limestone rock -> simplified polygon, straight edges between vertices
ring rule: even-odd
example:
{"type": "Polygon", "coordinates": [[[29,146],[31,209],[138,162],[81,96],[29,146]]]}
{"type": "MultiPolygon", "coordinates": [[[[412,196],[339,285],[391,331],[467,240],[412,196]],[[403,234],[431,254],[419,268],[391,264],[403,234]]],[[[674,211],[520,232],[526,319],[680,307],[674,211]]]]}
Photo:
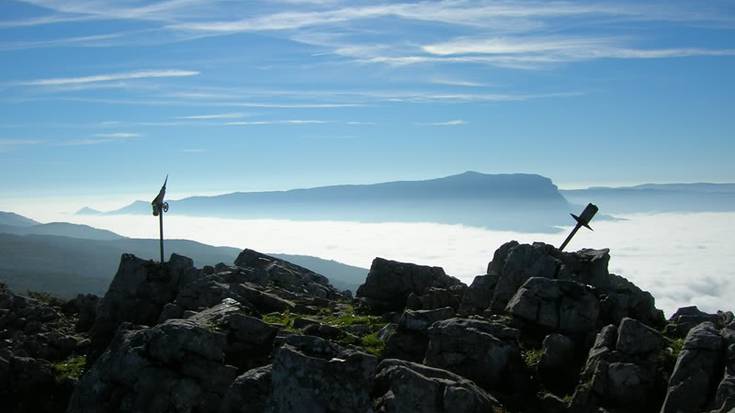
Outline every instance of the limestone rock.
{"type": "Polygon", "coordinates": [[[388,358],[398,358],[411,361],[420,362],[424,359],[429,339],[428,340],[427,330],[434,322],[450,318],[454,316],[454,310],[448,307],[432,310],[406,310],[401,316],[397,328],[384,339],[386,346],[384,355],[388,358]]]}
{"type": "Polygon", "coordinates": [[[480,314],[489,307],[492,299],[494,289],[498,279],[498,275],[480,275],[475,277],[471,285],[464,292],[461,303],[458,310],[458,314],[465,316],[473,314],[480,314]]]}
{"type": "Polygon", "coordinates": [[[233,299],[224,299],[220,304],[196,314],[188,319],[198,324],[222,333],[226,335],[226,343],[224,350],[226,363],[233,365],[241,369],[248,369],[267,364],[269,356],[273,349],[274,340],[278,332],[277,328],[257,318],[249,316],[247,309],[233,299]]]}
{"type": "Polygon", "coordinates": [[[687,335],[681,352],[678,358],[673,372],[669,380],[669,385],[667,394],[660,413],[678,413],[701,412],[707,407],[708,402],[713,398],[716,387],[722,376],[722,371],[724,348],[724,341],[712,322],[704,322],[691,329],[687,335]]]}
{"type": "Polygon", "coordinates": [[[181,286],[192,281],[199,276],[199,272],[194,267],[191,259],[173,254],[168,263],[162,264],[140,259],[130,254],[123,254],[120,263],[118,270],[101,302],[97,312],[97,316],[90,332],[95,355],[103,351],[119,326],[123,321],[137,324],[154,325],[158,320],[162,309],[164,305],[174,300],[181,286]]]}
{"type": "Polygon", "coordinates": [[[347,349],[318,337],[308,336],[291,336],[285,339],[284,345],[275,351],[272,367],[272,392],[271,405],[275,413],[297,411],[306,413],[331,411],[338,412],[368,412],[372,410],[372,404],[369,393],[371,388],[377,362],[376,358],[365,353],[347,349]]]}
{"type": "Polygon", "coordinates": [[[286,290],[296,292],[305,292],[312,296],[324,298],[333,300],[345,297],[330,284],[327,278],[308,269],[289,262],[248,249],[244,249],[240,254],[235,261],[235,265],[239,267],[254,269],[261,274],[261,280],[266,281],[286,290]]]}
{"type": "Polygon", "coordinates": [[[658,332],[634,319],[624,318],[618,326],[610,325],[603,328],[597,336],[594,345],[590,350],[586,364],[570,405],[570,412],[578,413],[593,411],[600,409],[619,409],[623,411],[644,413],[658,410],[663,399],[666,379],[659,374],[662,368],[661,361],[659,356],[663,350],[664,343],[658,332]]]}
{"type": "Polygon", "coordinates": [[[193,411],[217,411],[224,395],[236,375],[236,368],[224,364],[226,340],[224,334],[213,331],[190,320],[172,319],[154,327],[141,329],[129,324],[122,325],[108,348],[82,378],[71,399],[68,412],[110,411],[121,412],[193,411]]]}
{"type": "Polygon", "coordinates": [[[552,256],[553,246],[541,243],[535,243],[531,245],[513,242],[503,245],[490,265],[489,273],[498,274],[498,279],[492,295],[491,309],[496,312],[502,312],[517,290],[531,277],[538,277],[555,278],[562,264],[560,260],[552,256]],[[496,260],[500,261],[495,265],[496,260]]]}
{"type": "Polygon", "coordinates": [[[624,318],[619,325],[617,342],[615,346],[617,350],[630,355],[638,355],[650,353],[658,351],[663,347],[663,338],[659,332],[635,319],[628,318],[624,318]]]}
{"type": "Polygon", "coordinates": [[[679,337],[685,337],[692,328],[704,322],[711,322],[716,325],[719,321],[718,315],[714,314],[709,314],[700,310],[695,306],[686,306],[678,309],[670,318],[665,329],[667,335],[679,337]]]}
{"type": "Polygon", "coordinates": [[[509,301],[507,311],[517,317],[542,327],[556,331],[574,333],[581,333],[590,331],[595,328],[599,311],[599,301],[591,288],[573,281],[558,280],[540,277],[533,277],[528,279],[509,301]]]}
{"type": "Polygon", "coordinates": [[[406,304],[406,308],[417,310],[428,310],[446,307],[450,307],[456,310],[459,306],[461,300],[465,289],[463,284],[458,284],[449,288],[429,288],[423,295],[418,295],[412,292],[407,298],[406,304]]]}
{"type": "Polygon", "coordinates": [[[547,335],[543,340],[542,345],[542,354],[538,364],[536,367],[539,378],[546,388],[557,394],[565,394],[574,387],[578,378],[579,368],[575,351],[576,346],[574,341],[568,337],[557,333],[547,335]]]}
{"type": "Polygon", "coordinates": [[[378,365],[373,394],[376,396],[376,411],[388,413],[413,412],[422,413],[448,413],[457,412],[476,413],[498,411],[502,410],[502,405],[489,394],[480,388],[473,382],[451,372],[397,359],[386,359],[378,365]]]}
{"type": "Polygon", "coordinates": [[[428,330],[429,342],[424,363],[430,366],[448,370],[472,380],[485,389],[492,391],[497,389],[509,393],[519,390],[524,385],[519,375],[525,370],[517,343],[518,331],[501,324],[478,320],[453,318],[434,323],[428,330]]]}
{"type": "Polygon", "coordinates": [[[236,378],[227,391],[222,402],[219,413],[261,413],[267,411],[271,393],[271,365],[269,365],[249,370],[236,378]]]}
{"type": "Polygon", "coordinates": [[[373,313],[384,313],[392,311],[402,311],[406,305],[408,297],[411,293],[419,296],[425,294],[431,287],[442,288],[448,288],[462,283],[457,279],[446,275],[441,268],[392,261],[376,257],[373,262],[365,282],[357,289],[356,296],[364,300],[373,313]]]}

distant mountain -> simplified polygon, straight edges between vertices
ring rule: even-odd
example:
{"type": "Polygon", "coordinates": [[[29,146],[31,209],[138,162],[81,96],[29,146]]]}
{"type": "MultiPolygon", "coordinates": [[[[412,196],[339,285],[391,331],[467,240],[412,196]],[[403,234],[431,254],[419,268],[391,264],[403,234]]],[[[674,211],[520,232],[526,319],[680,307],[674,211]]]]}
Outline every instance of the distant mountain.
{"type": "Polygon", "coordinates": [[[24,226],[30,226],[39,224],[38,222],[33,220],[11,212],[4,212],[0,211],[0,225],[17,226],[21,227],[24,226]]]}
{"type": "MultiPolygon", "coordinates": [[[[429,222],[472,225],[497,229],[524,231],[554,231],[556,225],[568,225],[569,204],[549,178],[531,174],[503,174],[493,175],[474,172],[423,181],[402,181],[365,185],[345,185],[267,192],[240,192],[215,196],[199,196],[169,201],[171,214],[240,218],[273,218],[303,220],[344,220],[374,222],[429,222]]],[[[150,213],[150,203],[136,200],[133,204],[106,214],[131,214],[150,213]]]]}
{"type": "Polygon", "coordinates": [[[649,184],[627,187],[595,187],[577,190],[562,190],[561,193],[572,203],[594,202],[603,210],[609,213],[642,213],[665,212],[718,212],[735,211],[735,184],[693,183],[695,184],[649,184]]]}
{"type": "Polygon", "coordinates": [[[111,240],[122,239],[123,237],[113,232],[94,228],[86,225],[66,223],[64,222],[54,222],[45,224],[38,224],[27,226],[22,226],[0,225],[0,232],[21,235],[50,235],[99,240],[111,240]]]}
{"type": "MultiPolygon", "coordinates": [[[[35,222],[28,226],[0,225],[0,280],[19,291],[31,290],[48,292],[67,297],[82,293],[103,294],[117,269],[121,253],[131,253],[145,259],[158,259],[158,240],[126,238],[113,232],[82,225],[63,223],[40,224],[16,214],[12,214],[17,223],[35,222]]],[[[354,291],[364,279],[368,270],[310,256],[279,254],[270,254],[326,276],[335,287],[354,291]]],[[[189,240],[166,240],[166,254],[174,252],[192,258],[196,266],[213,265],[221,262],[232,264],[242,249],[226,247],[216,247],[189,240]]],[[[2,216],[11,216],[8,212],[2,216]]]]}
{"type": "Polygon", "coordinates": [[[98,215],[102,214],[102,212],[98,210],[91,208],[87,207],[83,207],[74,214],[79,215],[98,215]]]}

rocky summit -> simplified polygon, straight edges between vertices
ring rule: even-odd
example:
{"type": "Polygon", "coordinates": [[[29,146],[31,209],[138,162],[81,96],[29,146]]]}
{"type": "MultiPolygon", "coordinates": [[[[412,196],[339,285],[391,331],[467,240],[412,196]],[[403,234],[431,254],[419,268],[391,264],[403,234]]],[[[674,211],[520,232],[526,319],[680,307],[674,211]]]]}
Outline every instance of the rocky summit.
{"type": "Polygon", "coordinates": [[[545,243],[522,244],[512,241],[498,248],[484,273],[467,286],[440,268],[376,258],[366,279],[355,295],[334,289],[327,278],[308,269],[250,250],[244,250],[232,265],[221,264],[196,269],[189,258],[174,254],[164,265],[123,254],[117,273],[103,298],[83,294],[67,302],[39,292],[20,297],[0,284],[0,399],[3,412],[181,412],[285,412],[601,412],[722,413],[735,410],[735,325],[732,312],[705,313],[694,307],[682,307],[666,321],[653,296],[622,277],[608,272],[609,250],[563,252],[545,243]]]}

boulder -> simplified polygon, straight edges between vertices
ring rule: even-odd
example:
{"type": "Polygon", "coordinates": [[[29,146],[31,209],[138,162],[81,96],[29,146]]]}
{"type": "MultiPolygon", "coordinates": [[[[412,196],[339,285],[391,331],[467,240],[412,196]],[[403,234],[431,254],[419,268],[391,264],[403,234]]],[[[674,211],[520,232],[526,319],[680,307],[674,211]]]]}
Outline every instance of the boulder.
{"type": "Polygon", "coordinates": [[[293,311],[295,307],[294,303],[288,300],[281,298],[276,295],[258,289],[255,285],[248,283],[241,283],[233,286],[234,291],[241,299],[252,304],[259,312],[264,313],[276,312],[293,311]]]}
{"type": "Polygon", "coordinates": [[[727,335],[725,340],[730,342],[727,348],[725,370],[724,375],[717,388],[715,399],[715,408],[718,413],[724,413],[732,411],[735,407],[735,343],[731,336],[729,341],[727,335]]]}
{"type": "Polygon", "coordinates": [[[235,260],[235,266],[255,270],[261,283],[266,282],[289,291],[300,293],[306,293],[312,296],[334,300],[346,297],[331,285],[327,277],[295,264],[248,249],[244,249],[235,260]]]}
{"type": "Polygon", "coordinates": [[[411,361],[421,362],[424,358],[429,341],[427,333],[428,328],[436,321],[447,319],[454,316],[454,310],[450,307],[431,310],[407,310],[402,314],[396,329],[384,338],[386,344],[384,354],[385,358],[398,358],[411,361]]]}
{"type": "Polygon", "coordinates": [[[518,243],[514,241],[502,246],[496,253],[488,269],[488,274],[497,274],[498,278],[494,289],[490,309],[495,312],[502,312],[518,289],[531,277],[538,277],[555,278],[561,266],[561,261],[552,255],[555,248],[549,244],[537,243],[531,245],[518,243]]]}
{"type": "Polygon", "coordinates": [[[77,314],[78,319],[75,325],[75,332],[84,332],[89,330],[95,321],[97,309],[100,299],[98,296],[91,294],[79,294],[77,297],[67,302],[63,307],[64,311],[68,313],[77,314]]]}
{"type": "Polygon", "coordinates": [[[19,357],[4,351],[0,347],[0,399],[2,403],[2,410],[7,412],[52,413],[64,410],[72,390],[73,383],[67,380],[60,380],[56,377],[52,364],[45,360],[26,357],[19,357]]]}
{"type": "Polygon", "coordinates": [[[104,350],[118,327],[123,321],[138,324],[153,325],[158,321],[161,311],[165,304],[173,301],[182,285],[190,282],[199,277],[199,271],[193,267],[193,260],[173,253],[168,263],[161,264],[140,259],[130,254],[123,254],[120,263],[118,270],[99,306],[96,318],[90,332],[93,348],[93,358],[104,350]]]}
{"type": "Polygon", "coordinates": [[[508,303],[506,311],[514,316],[541,327],[555,331],[573,333],[585,333],[595,329],[599,312],[599,301],[593,290],[588,286],[572,281],[558,280],[540,277],[531,277],[518,290],[508,303]]]}
{"type": "Polygon", "coordinates": [[[308,336],[290,336],[285,339],[285,343],[274,354],[272,366],[272,386],[271,407],[275,413],[297,411],[306,413],[331,411],[336,412],[367,412],[373,410],[369,392],[372,386],[377,360],[374,356],[342,347],[318,337],[308,336]]]}
{"type": "Polygon", "coordinates": [[[502,411],[503,407],[498,401],[470,380],[445,370],[434,368],[419,364],[397,359],[386,359],[378,365],[373,392],[377,412],[392,413],[408,412],[427,413],[446,413],[457,412],[476,413],[496,411],[502,411]]]}
{"type": "Polygon", "coordinates": [[[670,379],[667,393],[660,413],[679,413],[700,412],[708,408],[708,403],[714,398],[717,386],[722,376],[723,369],[724,341],[713,323],[709,322],[704,322],[691,329],[687,335],[670,379]]]}
{"type": "Polygon", "coordinates": [[[224,365],[226,340],[225,335],[191,320],[172,319],[151,328],[142,328],[127,324],[121,325],[109,347],[96,361],[81,379],[70,401],[68,412],[110,411],[123,412],[186,411],[217,411],[225,393],[236,376],[236,367],[224,365]]]}
{"type": "Polygon", "coordinates": [[[271,391],[271,365],[268,365],[249,370],[237,377],[227,390],[218,413],[258,413],[265,412],[268,407],[271,391]]]}
{"type": "Polygon", "coordinates": [[[417,295],[413,292],[407,297],[406,308],[417,310],[428,310],[446,307],[450,307],[456,310],[459,306],[461,300],[465,289],[463,284],[458,284],[447,289],[443,288],[429,288],[423,295],[417,295]]]}
{"type": "Polygon", "coordinates": [[[471,285],[465,290],[457,313],[462,316],[466,316],[474,314],[482,314],[484,310],[489,307],[493,294],[494,289],[498,279],[498,275],[480,275],[475,277],[471,285]]]}
{"type": "Polygon", "coordinates": [[[227,298],[223,300],[220,304],[189,317],[191,321],[224,334],[226,338],[226,344],[224,348],[225,362],[241,369],[248,369],[267,364],[269,356],[273,349],[274,340],[278,332],[278,328],[259,319],[248,315],[248,310],[235,300],[227,298]]]}
{"type": "Polygon", "coordinates": [[[557,394],[568,394],[569,390],[573,389],[578,378],[579,368],[578,358],[575,353],[576,346],[573,340],[568,337],[557,333],[547,335],[543,340],[542,345],[542,353],[538,364],[536,368],[539,378],[546,388],[557,394]]]}
{"type": "Polygon", "coordinates": [[[519,390],[525,385],[522,379],[525,367],[517,343],[518,331],[501,324],[469,319],[452,318],[436,322],[428,329],[429,341],[424,363],[430,366],[448,370],[472,380],[488,391],[500,390],[509,394],[519,390]]]}
{"type": "Polygon", "coordinates": [[[601,330],[589,352],[588,358],[570,405],[570,412],[586,412],[607,409],[642,413],[659,410],[663,398],[666,378],[660,374],[663,368],[661,357],[665,342],[658,332],[634,319],[624,318],[618,326],[608,325],[601,330]]]}
{"type": "Polygon", "coordinates": [[[615,349],[629,355],[639,355],[648,354],[659,351],[663,346],[664,340],[659,332],[635,319],[629,318],[623,318],[618,328],[618,335],[615,349]]]}
{"type": "Polygon", "coordinates": [[[680,307],[670,318],[668,321],[664,331],[667,335],[677,337],[686,337],[687,333],[694,327],[704,322],[710,322],[716,325],[720,322],[720,317],[715,314],[711,314],[701,311],[695,306],[680,307]]]}
{"type": "Polygon", "coordinates": [[[642,290],[624,277],[614,274],[610,274],[607,278],[607,282],[599,286],[593,284],[601,295],[600,318],[603,323],[607,323],[618,324],[623,318],[627,317],[636,319],[651,327],[660,328],[664,327],[665,321],[663,311],[656,308],[653,296],[648,292],[642,290]]]}
{"type": "Polygon", "coordinates": [[[507,306],[508,302],[521,286],[531,277],[541,277],[573,281],[594,287],[597,291],[601,301],[599,318],[604,323],[618,324],[622,318],[629,317],[637,319],[648,325],[659,328],[664,324],[663,312],[655,308],[655,301],[649,293],[642,290],[624,278],[608,272],[608,264],[610,259],[609,250],[605,249],[597,250],[585,249],[574,252],[563,252],[550,245],[541,243],[521,244],[514,241],[505,244],[498,249],[488,267],[488,275],[497,276],[497,282],[493,290],[490,309],[496,313],[502,312],[507,306]]]}
{"type": "Polygon", "coordinates": [[[421,266],[414,264],[392,261],[381,258],[375,258],[365,281],[357,290],[356,296],[364,301],[373,313],[380,314],[392,311],[402,311],[406,306],[407,299],[411,293],[418,296],[424,295],[431,287],[447,289],[452,286],[462,284],[459,280],[445,274],[442,268],[438,267],[421,266]]]}

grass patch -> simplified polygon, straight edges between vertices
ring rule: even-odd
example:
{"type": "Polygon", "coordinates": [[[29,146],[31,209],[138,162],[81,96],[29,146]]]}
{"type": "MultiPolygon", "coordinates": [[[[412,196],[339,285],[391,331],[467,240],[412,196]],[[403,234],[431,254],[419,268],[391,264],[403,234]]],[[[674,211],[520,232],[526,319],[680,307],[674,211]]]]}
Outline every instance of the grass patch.
{"type": "Polygon", "coordinates": [[[61,381],[65,379],[69,379],[78,380],[86,370],[87,360],[85,354],[80,356],[73,356],[61,362],[53,364],[56,380],[61,381]]]}
{"type": "Polygon", "coordinates": [[[522,353],[523,360],[527,367],[531,368],[535,368],[539,363],[543,354],[543,349],[529,349],[527,350],[523,350],[522,353]]]}
{"type": "Polygon", "coordinates": [[[375,332],[365,336],[361,338],[361,346],[369,353],[377,357],[381,357],[384,351],[385,347],[384,341],[377,337],[379,333],[375,332]]]}
{"type": "Polygon", "coordinates": [[[673,340],[672,340],[669,346],[671,350],[671,354],[674,359],[677,359],[680,353],[683,348],[684,342],[684,338],[678,338],[673,340]]]}
{"type": "Polygon", "coordinates": [[[297,332],[301,330],[294,328],[294,322],[296,318],[300,318],[298,314],[293,314],[288,311],[284,311],[283,313],[279,313],[275,312],[266,314],[262,316],[262,320],[267,323],[271,324],[275,324],[282,325],[284,331],[291,332],[297,332]]]}

